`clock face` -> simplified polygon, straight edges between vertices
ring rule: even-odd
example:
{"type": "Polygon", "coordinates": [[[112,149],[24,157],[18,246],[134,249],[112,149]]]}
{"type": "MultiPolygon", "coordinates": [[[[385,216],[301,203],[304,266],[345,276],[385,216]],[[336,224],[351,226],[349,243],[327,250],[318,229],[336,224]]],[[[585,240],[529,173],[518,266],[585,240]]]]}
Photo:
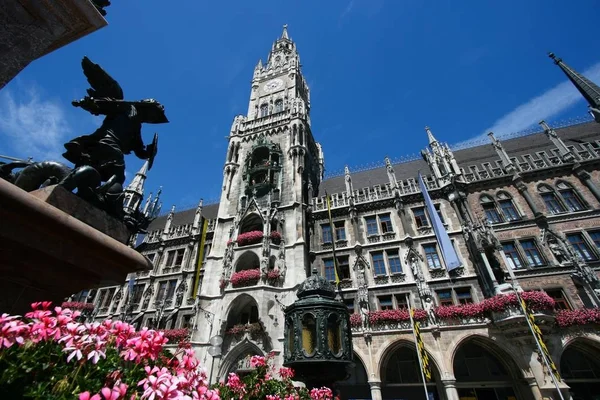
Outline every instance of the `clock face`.
{"type": "Polygon", "coordinates": [[[272,92],[276,90],[277,90],[283,86],[283,83],[281,79],[273,79],[265,84],[264,89],[267,92],[272,92]]]}

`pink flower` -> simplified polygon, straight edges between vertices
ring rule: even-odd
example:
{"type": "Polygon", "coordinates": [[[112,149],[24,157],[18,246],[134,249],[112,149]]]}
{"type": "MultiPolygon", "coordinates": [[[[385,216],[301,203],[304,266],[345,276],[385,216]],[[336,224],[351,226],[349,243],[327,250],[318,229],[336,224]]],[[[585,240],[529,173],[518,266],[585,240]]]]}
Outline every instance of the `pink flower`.
{"type": "Polygon", "coordinates": [[[293,378],[294,374],[294,373],[293,369],[285,367],[281,367],[279,370],[279,374],[282,379],[289,379],[293,378]]]}
{"type": "Polygon", "coordinates": [[[362,325],[362,317],[361,315],[357,313],[354,313],[350,315],[350,325],[353,327],[358,327],[362,325]]]}
{"type": "Polygon", "coordinates": [[[236,241],[239,247],[240,246],[244,246],[258,243],[262,240],[264,235],[262,231],[249,231],[251,232],[246,232],[238,235],[236,241]]]}
{"type": "Polygon", "coordinates": [[[232,275],[230,280],[233,286],[236,286],[244,284],[249,284],[256,283],[260,278],[260,269],[256,268],[257,269],[252,269],[244,270],[237,272],[232,275]]]}
{"type": "Polygon", "coordinates": [[[310,396],[312,400],[331,400],[333,399],[333,395],[332,390],[326,387],[321,387],[323,388],[315,388],[310,391],[310,396]]]}
{"type": "Polygon", "coordinates": [[[266,366],[266,362],[265,357],[256,355],[255,355],[251,357],[250,362],[251,367],[255,368],[257,367],[266,366]]]}

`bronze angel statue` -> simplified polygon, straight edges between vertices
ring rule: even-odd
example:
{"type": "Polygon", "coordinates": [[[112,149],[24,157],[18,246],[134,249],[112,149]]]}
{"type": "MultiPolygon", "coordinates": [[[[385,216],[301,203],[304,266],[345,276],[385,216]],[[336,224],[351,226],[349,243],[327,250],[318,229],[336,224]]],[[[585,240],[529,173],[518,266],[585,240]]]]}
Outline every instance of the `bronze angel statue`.
{"type": "Polygon", "coordinates": [[[75,165],[71,170],[63,164],[51,161],[33,163],[15,174],[11,174],[10,168],[19,168],[20,165],[4,165],[1,177],[12,180],[17,186],[29,191],[51,184],[59,184],[72,191],[76,189],[78,195],[89,202],[115,216],[126,218],[122,207],[125,176],[125,163],[124,156],[133,152],[139,159],[149,160],[149,170],[152,166],[158,149],[158,137],[156,133],[151,144],[144,145],[141,132],[143,123],[159,124],[169,122],[165,114],[164,107],[153,98],[139,101],[125,101],[122,89],[118,83],[97,64],[84,56],[82,63],[83,71],[91,87],[87,92],[88,96],[71,104],[85,110],[92,114],[105,116],[101,126],[93,133],[75,138],[65,144],[66,151],[62,156],[75,165]]]}

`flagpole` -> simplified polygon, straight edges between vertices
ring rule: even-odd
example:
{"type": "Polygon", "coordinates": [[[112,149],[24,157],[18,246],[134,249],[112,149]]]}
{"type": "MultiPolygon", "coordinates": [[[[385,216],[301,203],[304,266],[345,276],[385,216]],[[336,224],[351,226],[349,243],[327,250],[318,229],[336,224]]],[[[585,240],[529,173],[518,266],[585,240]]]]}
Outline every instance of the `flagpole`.
{"type": "Polygon", "coordinates": [[[419,362],[419,368],[423,382],[423,386],[425,394],[425,400],[429,400],[429,395],[428,391],[425,377],[423,369],[423,364],[420,352],[418,345],[416,333],[414,329],[414,323],[412,313],[412,307],[410,302],[410,298],[408,294],[405,294],[406,301],[409,307],[409,315],[411,324],[411,328],[413,335],[414,343],[415,341],[416,350],[419,362]]]}
{"type": "Polygon", "coordinates": [[[542,348],[542,346],[538,339],[538,337],[534,330],[528,315],[527,310],[519,294],[516,290],[513,285],[517,299],[523,312],[528,325],[529,329],[533,336],[535,340],[537,348],[544,363],[550,374],[552,380],[561,400],[565,400],[561,391],[557,380],[553,370],[551,367],[546,355],[542,348]]]}

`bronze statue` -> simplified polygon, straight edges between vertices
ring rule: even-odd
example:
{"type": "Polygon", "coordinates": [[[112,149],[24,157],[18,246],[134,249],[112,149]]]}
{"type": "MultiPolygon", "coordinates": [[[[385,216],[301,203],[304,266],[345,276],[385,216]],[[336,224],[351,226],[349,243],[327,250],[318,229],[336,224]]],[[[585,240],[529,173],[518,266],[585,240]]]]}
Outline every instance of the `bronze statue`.
{"type": "Polygon", "coordinates": [[[135,231],[143,230],[143,226],[147,224],[140,211],[135,215],[126,215],[123,209],[123,185],[125,181],[125,164],[124,155],[133,153],[141,159],[149,160],[148,171],[152,167],[158,148],[158,137],[156,133],[151,145],[144,145],[141,134],[142,123],[168,123],[163,106],[154,99],[149,99],[138,101],[125,101],[120,85],[97,64],[84,57],[82,61],[83,71],[91,87],[87,92],[88,96],[72,103],[75,107],[79,107],[94,115],[105,115],[104,122],[93,134],[78,137],[65,144],[66,151],[62,156],[74,164],[74,168],[70,169],[62,163],[47,161],[28,165],[21,163],[4,164],[0,170],[0,177],[11,181],[17,186],[25,190],[30,191],[52,184],[59,184],[71,191],[77,190],[77,195],[99,208],[118,218],[122,219],[135,231]],[[25,168],[17,173],[12,173],[12,169],[25,168]]]}

